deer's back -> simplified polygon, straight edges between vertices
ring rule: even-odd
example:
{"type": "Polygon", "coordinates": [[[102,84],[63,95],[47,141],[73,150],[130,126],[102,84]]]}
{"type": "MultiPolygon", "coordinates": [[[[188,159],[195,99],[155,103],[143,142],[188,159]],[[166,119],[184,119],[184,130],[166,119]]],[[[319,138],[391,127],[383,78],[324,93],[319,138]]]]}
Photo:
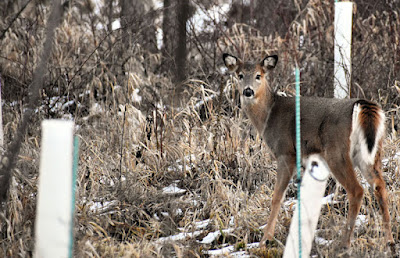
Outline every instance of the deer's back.
{"type": "MultiPolygon", "coordinates": [[[[342,100],[326,98],[302,97],[300,102],[301,104],[301,133],[302,151],[303,155],[308,155],[314,153],[322,153],[332,151],[348,150],[349,147],[352,119],[353,108],[358,99],[346,99],[342,100]]],[[[271,109],[263,134],[264,139],[271,150],[276,156],[285,155],[295,155],[295,99],[291,97],[287,97],[275,96],[271,109]]]]}

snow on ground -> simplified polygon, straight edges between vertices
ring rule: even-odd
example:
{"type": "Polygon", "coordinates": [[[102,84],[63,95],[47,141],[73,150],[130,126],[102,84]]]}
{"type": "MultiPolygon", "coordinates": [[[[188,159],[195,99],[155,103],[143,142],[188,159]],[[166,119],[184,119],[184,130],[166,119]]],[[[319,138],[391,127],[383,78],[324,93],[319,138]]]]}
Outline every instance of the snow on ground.
{"type": "Polygon", "coordinates": [[[210,219],[206,219],[208,220],[198,221],[200,222],[195,222],[195,228],[198,229],[202,229],[206,228],[209,224],[210,223],[210,219]]]}
{"type": "Polygon", "coordinates": [[[322,198],[321,200],[321,204],[324,205],[333,204],[337,204],[338,202],[339,201],[335,201],[334,198],[334,193],[331,194],[322,198]]]}
{"type": "Polygon", "coordinates": [[[168,186],[163,188],[162,190],[164,194],[181,194],[186,192],[186,190],[178,188],[175,181],[174,183],[168,186]]]}
{"type": "MultiPolygon", "coordinates": [[[[239,257],[237,258],[251,257],[248,251],[238,251],[234,252],[235,248],[232,244],[228,246],[223,247],[220,249],[208,250],[203,253],[210,255],[211,257],[215,256],[220,257],[218,256],[228,255],[231,257],[239,257]]],[[[246,245],[246,249],[258,248],[259,244],[259,242],[255,242],[257,243],[251,243],[246,245]]]]}
{"type": "Polygon", "coordinates": [[[196,231],[192,232],[182,232],[176,235],[174,235],[166,237],[162,237],[157,240],[158,243],[166,242],[171,241],[179,241],[186,240],[197,237],[198,236],[204,232],[202,231],[196,231]]]}
{"type": "Polygon", "coordinates": [[[118,205],[120,203],[116,200],[112,200],[114,201],[91,201],[84,203],[88,206],[89,210],[95,213],[104,214],[108,214],[115,213],[116,211],[114,207],[118,205]]]}
{"type": "Polygon", "coordinates": [[[226,255],[234,251],[234,246],[227,246],[220,249],[212,250],[205,251],[205,255],[206,254],[213,256],[219,256],[226,255]]]}
{"type": "Polygon", "coordinates": [[[328,245],[332,244],[333,242],[333,240],[327,240],[321,237],[317,237],[317,235],[314,240],[316,244],[325,246],[328,245]]]}
{"type": "Polygon", "coordinates": [[[206,237],[204,237],[202,241],[199,242],[202,244],[210,244],[220,237],[222,233],[223,234],[228,234],[233,232],[235,230],[232,228],[228,228],[230,229],[226,229],[219,231],[212,232],[208,233],[206,237]]]}
{"type": "Polygon", "coordinates": [[[361,214],[357,216],[355,223],[355,227],[360,227],[366,225],[368,221],[368,219],[366,215],[361,215],[361,214]]]}
{"type": "Polygon", "coordinates": [[[400,158],[400,152],[395,153],[392,157],[391,156],[389,160],[389,158],[382,159],[382,163],[385,167],[386,166],[388,165],[390,160],[399,160],[400,158]]]}

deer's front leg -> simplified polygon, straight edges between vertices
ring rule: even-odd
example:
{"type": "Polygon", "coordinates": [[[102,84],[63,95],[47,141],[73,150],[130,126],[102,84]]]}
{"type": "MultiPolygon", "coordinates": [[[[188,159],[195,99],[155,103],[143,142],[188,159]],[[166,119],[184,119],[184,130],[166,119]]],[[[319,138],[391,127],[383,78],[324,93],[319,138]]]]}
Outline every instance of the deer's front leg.
{"type": "Polygon", "coordinates": [[[274,188],[273,196],[271,206],[271,212],[266,226],[263,231],[263,236],[260,242],[260,247],[266,246],[266,240],[271,240],[273,237],[278,215],[280,210],[281,203],[285,193],[287,187],[292,176],[295,163],[295,157],[288,157],[279,157],[278,160],[277,177],[276,182],[274,188]]]}

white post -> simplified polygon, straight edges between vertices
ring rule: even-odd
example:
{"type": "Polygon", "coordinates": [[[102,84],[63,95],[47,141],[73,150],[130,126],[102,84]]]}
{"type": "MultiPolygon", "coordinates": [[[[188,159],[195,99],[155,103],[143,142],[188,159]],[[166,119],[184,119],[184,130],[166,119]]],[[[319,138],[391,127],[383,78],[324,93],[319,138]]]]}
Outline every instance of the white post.
{"type": "Polygon", "coordinates": [[[54,257],[68,257],[71,241],[71,229],[73,220],[72,215],[72,208],[73,160],[73,133],[74,125],[72,121],[52,120],[46,120],[42,122],[42,139],[38,193],[38,199],[35,230],[36,240],[35,253],[35,257],[41,258],[54,257]]]}
{"type": "MultiPolygon", "coordinates": [[[[325,189],[327,179],[329,175],[329,168],[323,159],[318,155],[314,154],[314,155],[309,156],[306,162],[306,169],[301,181],[301,215],[301,247],[302,245],[301,254],[302,257],[309,257],[314,237],[315,230],[318,220],[322,202],[321,202],[325,189]]],[[[286,258],[299,257],[299,237],[298,204],[296,206],[291,224],[289,235],[287,239],[283,257],[286,258]]]]}
{"type": "Polygon", "coordinates": [[[334,96],[337,98],[348,98],[350,93],[351,71],[351,54],[352,26],[352,22],[353,2],[335,2],[334,39],[334,96]]]}

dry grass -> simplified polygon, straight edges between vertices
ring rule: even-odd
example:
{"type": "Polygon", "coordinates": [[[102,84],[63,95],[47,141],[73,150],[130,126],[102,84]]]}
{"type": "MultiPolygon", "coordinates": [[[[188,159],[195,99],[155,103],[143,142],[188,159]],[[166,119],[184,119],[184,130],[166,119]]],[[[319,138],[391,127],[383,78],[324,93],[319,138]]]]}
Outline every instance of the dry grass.
{"type": "MultiPolygon", "coordinates": [[[[221,52],[230,52],[246,58],[260,58],[268,53],[277,53],[280,57],[279,65],[270,78],[271,82],[276,88],[289,94],[293,93],[293,69],[296,59],[302,68],[303,95],[329,95],[333,70],[332,4],[314,0],[305,5],[285,38],[275,35],[263,36],[257,29],[245,24],[236,24],[220,33],[213,61],[210,55],[201,57],[204,62],[215,63],[215,70],[204,70],[201,62],[194,64],[182,98],[183,104],[178,107],[169,104],[175,88],[168,76],[159,75],[160,54],[148,52],[139,40],[121,53],[121,37],[118,30],[107,36],[87,33],[89,24],[79,20],[80,14],[75,7],[65,14],[65,20],[58,30],[56,46],[48,70],[47,87],[42,94],[43,100],[25,137],[10,190],[8,203],[0,221],[0,257],[32,256],[34,246],[34,228],[40,144],[40,121],[45,118],[73,118],[76,124],[76,133],[80,139],[80,152],[77,182],[74,253],[75,257],[197,257],[211,255],[207,251],[233,245],[235,250],[248,249],[250,243],[258,242],[263,234],[259,228],[267,221],[276,172],[276,164],[262,141],[240,110],[234,84],[229,83],[229,77],[219,71],[221,52]],[[219,236],[209,243],[203,239],[211,232],[220,232],[219,236]],[[185,191],[178,193],[168,193],[165,188],[173,186],[185,191]],[[180,240],[167,238],[186,231],[180,240]],[[304,37],[304,45],[299,49],[297,43],[300,36],[304,37]],[[209,223],[200,228],[198,223],[208,219],[209,223]]],[[[386,111],[388,119],[388,134],[384,148],[384,174],[388,190],[393,232],[396,243],[400,238],[400,184],[398,180],[400,171],[400,139],[396,132],[399,114],[397,63],[391,61],[398,49],[391,40],[396,37],[385,32],[386,25],[399,29],[399,21],[384,13],[375,13],[375,17],[384,17],[386,23],[367,23],[364,17],[355,17],[355,25],[362,37],[354,37],[354,51],[360,54],[354,61],[359,73],[354,82],[363,85],[354,90],[355,96],[365,96],[379,102],[386,111]],[[365,60],[377,60],[371,62],[362,70],[365,60]],[[368,52],[364,45],[370,46],[374,51],[368,52]],[[388,51],[381,49],[381,45],[388,46],[388,51]]],[[[16,86],[15,91],[6,91],[3,109],[6,141],[11,141],[21,118],[33,69],[37,61],[46,9],[40,8],[38,17],[26,15],[18,21],[24,26],[12,28],[2,42],[0,65],[5,84],[16,86]],[[31,24],[29,33],[23,30],[31,24]]],[[[321,257],[338,256],[337,249],[347,214],[347,197],[341,186],[330,180],[325,195],[334,194],[333,202],[323,206],[316,235],[330,242],[313,244],[312,254],[321,257]]],[[[382,236],[380,216],[375,199],[367,188],[360,213],[365,218],[356,228],[351,249],[347,255],[354,257],[383,257],[391,255],[382,236]]],[[[283,204],[275,234],[276,242],[269,250],[251,249],[245,251],[253,256],[277,257],[282,254],[293,212],[289,204],[283,204]]],[[[285,200],[296,198],[296,186],[291,182],[285,200]]],[[[193,56],[200,55],[193,49],[193,56]]]]}
{"type": "MultiPolygon", "coordinates": [[[[194,106],[200,99],[192,97],[182,109],[161,108],[153,112],[153,120],[148,119],[134,106],[128,104],[125,115],[118,109],[104,107],[100,117],[95,114],[87,119],[76,119],[78,127],[76,133],[80,138],[80,151],[75,224],[75,255],[92,257],[198,256],[202,256],[206,250],[219,248],[227,244],[240,248],[261,239],[260,227],[266,222],[275,178],[275,164],[258,135],[257,136],[241,113],[235,117],[213,110],[208,112],[209,118],[203,122],[194,106]],[[196,237],[175,241],[161,241],[158,239],[184,232],[195,232],[195,223],[209,218],[211,223],[196,237]],[[208,233],[231,228],[232,232],[222,235],[210,244],[199,243],[208,233]],[[169,194],[162,189],[174,183],[185,193],[169,194]]],[[[4,237],[1,243],[5,256],[30,255],[33,249],[33,224],[35,216],[36,186],[39,151],[37,143],[41,141],[38,136],[27,137],[17,172],[12,185],[7,210],[3,217],[2,232],[4,237]]],[[[374,198],[367,189],[360,214],[366,215],[366,223],[357,226],[350,255],[358,257],[388,255],[381,229],[381,220],[374,198]]],[[[334,242],[327,245],[315,244],[311,253],[321,256],[330,256],[337,253],[337,245],[347,212],[347,200],[341,187],[331,182],[326,194],[335,193],[334,204],[324,206],[318,227],[317,236],[334,242]]],[[[399,173],[399,139],[392,133],[385,143],[385,179],[388,185],[393,232],[397,242],[399,238],[399,204],[400,196],[398,179],[399,173]]],[[[278,242],[285,243],[293,210],[286,208],[282,209],[275,235],[278,242]]],[[[278,245],[270,250],[264,251],[253,249],[249,251],[255,255],[273,256],[282,252],[282,246],[278,245]]],[[[295,186],[291,184],[286,198],[295,198],[295,186]]]]}

